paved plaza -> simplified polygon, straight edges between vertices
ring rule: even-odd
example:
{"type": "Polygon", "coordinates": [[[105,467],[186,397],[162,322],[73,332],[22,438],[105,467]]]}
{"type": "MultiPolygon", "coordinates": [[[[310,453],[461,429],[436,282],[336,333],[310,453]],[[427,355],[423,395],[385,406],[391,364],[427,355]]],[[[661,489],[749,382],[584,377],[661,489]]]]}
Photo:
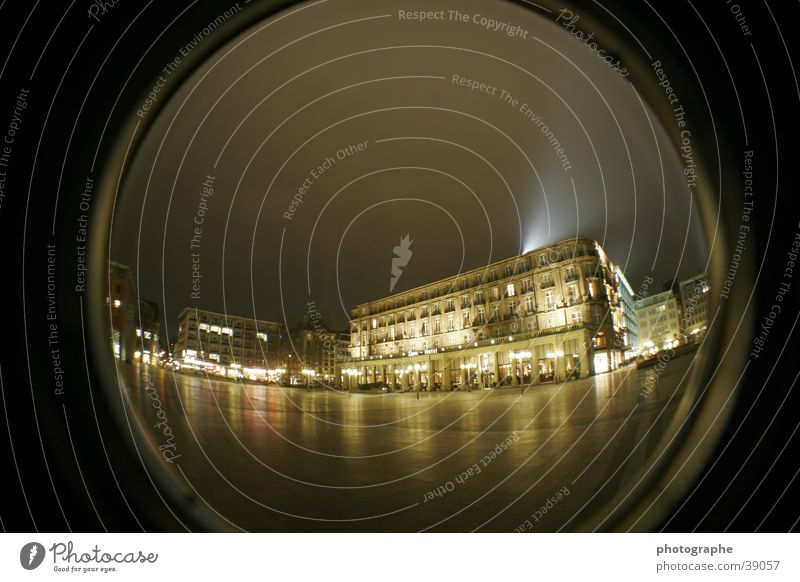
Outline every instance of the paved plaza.
{"type": "MultiPolygon", "coordinates": [[[[119,364],[134,406],[148,427],[157,423],[154,394],[173,435],[175,462],[169,467],[228,528],[254,531],[540,531],[575,530],[591,512],[608,513],[608,506],[630,491],[661,447],[689,378],[692,356],[682,356],[661,369],[627,367],[611,373],[563,383],[467,392],[351,394],[327,390],[239,384],[140,365],[119,364]],[[154,390],[146,391],[145,374],[151,375],[154,390]]],[[[153,439],[165,438],[153,427],[153,439]]]]}

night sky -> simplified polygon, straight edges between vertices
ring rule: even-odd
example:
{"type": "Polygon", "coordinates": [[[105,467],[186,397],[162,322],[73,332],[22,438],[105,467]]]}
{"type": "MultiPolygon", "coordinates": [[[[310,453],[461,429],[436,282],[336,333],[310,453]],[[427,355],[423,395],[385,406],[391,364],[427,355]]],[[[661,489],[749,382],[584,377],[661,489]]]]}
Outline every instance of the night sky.
{"type": "Polygon", "coordinates": [[[598,239],[614,261],[622,266],[635,290],[647,274],[662,282],[704,270],[706,253],[697,216],[676,154],[628,81],[557,25],[511,3],[462,0],[437,4],[446,19],[423,22],[401,19],[398,10],[431,10],[427,2],[347,1],[295,8],[279,15],[280,20],[257,25],[226,46],[185,84],[159,115],[133,159],[119,199],[112,234],[112,258],[133,266],[142,296],[162,304],[169,337],[175,337],[175,316],[188,305],[294,324],[313,300],[331,327],[345,328],[351,307],[389,294],[393,249],[408,234],[413,254],[395,288],[397,292],[575,235],[598,239]],[[484,28],[471,19],[476,14],[521,27],[515,36],[484,28]],[[468,22],[450,19],[449,8],[468,15],[468,22]],[[193,270],[201,274],[198,292],[193,299],[193,270]],[[560,160],[551,139],[557,139],[563,150],[560,160]]]}

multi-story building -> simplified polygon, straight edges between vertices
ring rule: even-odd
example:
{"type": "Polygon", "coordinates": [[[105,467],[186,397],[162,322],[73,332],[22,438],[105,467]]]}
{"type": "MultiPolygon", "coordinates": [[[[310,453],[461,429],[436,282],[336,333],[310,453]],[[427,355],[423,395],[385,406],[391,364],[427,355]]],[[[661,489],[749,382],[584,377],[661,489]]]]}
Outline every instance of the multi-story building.
{"type": "Polygon", "coordinates": [[[625,352],[624,359],[629,359],[637,355],[639,347],[638,321],[637,317],[635,295],[622,270],[617,266],[614,272],[616,285],[619,294],[624,320],[621,327],[622,339],[625,352]]]}
{"type": "Polygon", "coordinates": [[[381,381],[398,388],[417,387],[451,389],[456,386],[491,386],[561,380],[616,369],[622,361],[621,336],[624,320],[616,285],[615,268],[599,244],[591,240],[578,238],[566,240],[445,279],[358,306],[352,309],[350,359],[344,366],[349,386],[381,381]]]}
{"type": "Polygon", "coordinates": [[[286,372],[286,363],[282,357],[285,334],[283,324],[188,307],[178,316],[178,331],[173,356],[182,365],[234,378],[246,378],[256,380],[279,380],[286,372]]]}
{"type": "Polygon", "coordinates": [[[133,357],[149,364],[154,364],[158,363],[160,356],[159,332],[160,324],[159,318],[160,312],[158,304],[148,300],[140,299],[138,302],[138,310],[135,317],[137,326],[135,330],[136,340],[136,351],[133,357]]]}
{"type": "Polygon", "coordinates": [[[698,342],[708,327],[709,295],[709,286],[707,273],[703,272],[680,282],[679,286],[683,320],[683,327],[687,342],[698,342]]]}
{"type": "Polygon", "coordinates": [[[292,329],[290,335],[291,339],[289,351],[291,357],[288,361],[288,374],[290,383],[308,385],[330,381],[334,373],[333,361],[335,354],[332,342],[327,338],[328,334],[320,319],[313,319],[307,315],[292,329]],[[314,328],[319,325],[319,329],[314,328]]]}
{"type": "Polygon", "coordinates": [[[639,338],[642,353],[653,353],[657,351],[674,347],[680,344],[683,336],[682,327],[682,315],[679,298],[671,288],[660,293],[638,299],[636,303],[639,338]]]}
{"type": "Polygon", "coordinates": [[[288,351],[291,358],[287,357],[289,381],[293,384],[314,384],[332,388],[340,383],[341,372],[341,364],[348,359],[349,335],[337,330],[329,330],[315,306],[312,302],[308,308],[308,312],[290,333],[291,340],[288,351]]]}
{"type": "Polygon", "coordinates": [[[124,361],[131,362],[137,349],[137,344],[135,332],[136,328],[137,296],[132,270],[126,265],[111,261],[109,265],[109,284],[106,302],[109,306],[111,319],[112,343],[112,348],[115,355],[124,361]]]}
{"type": "Polygon", "coordinates": [[[336,332],[336,340],[335,373],[336,387],[344,387],[346,380],[346,376],[344,373],[345,365],[350,359],[350,343],[351,341],[349,332],[336,332]]]}

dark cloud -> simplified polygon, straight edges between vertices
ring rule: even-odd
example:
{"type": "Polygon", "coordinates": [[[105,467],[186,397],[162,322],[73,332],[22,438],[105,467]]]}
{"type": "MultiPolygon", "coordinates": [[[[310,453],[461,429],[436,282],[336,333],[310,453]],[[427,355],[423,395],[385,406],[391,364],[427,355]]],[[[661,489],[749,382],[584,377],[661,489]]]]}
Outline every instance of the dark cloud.
{"type": "MultiPolygon", "coordinates": [[[[406,233],[413,239],[413,256],[397,285],[399,291],[574,235],[599,239],[614,261],[623,265],[634,288],[646,273],[661,281],[703,270],[706,256],[678,157],[628,81],[560,27],[522,8],[503,2],[442,2],[437,9],[453,9],[521,27],[527,39],[490,30],[472,21],[437,20],[422,23],[398,19],[398,3],[344,1],[307,7],[265,27],[261,23],[226,46],[193,77],[164,108],[136,156],[118,204],[112,243],[114,259],[137,266],[143,296],[162,302],[170,329],[182,307],[193,305],[293,323],[311,296],[332,324],[344,327],[351,306],[388,294],[393,248],[406,233]],[[194,224],[208,175],[214,178],[202,225],[194,224]],[[192,298],[192,270],[199,264],[201,298],[192,298]],[[200,228],[198,253],[193,264],[191,240],[196,226],[200,228]]],[[[426,3],[403,3],[402,10],[431,10],[426,3]]]]}

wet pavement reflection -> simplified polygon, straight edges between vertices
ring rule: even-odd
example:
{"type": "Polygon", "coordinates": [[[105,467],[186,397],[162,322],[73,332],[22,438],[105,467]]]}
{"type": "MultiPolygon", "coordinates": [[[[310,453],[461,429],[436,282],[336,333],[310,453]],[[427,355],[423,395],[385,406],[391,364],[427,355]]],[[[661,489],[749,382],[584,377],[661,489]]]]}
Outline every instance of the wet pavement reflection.
{"type": "Polygon", "coordinates": [[[251,531],[570,531],[592,512],[608,513],[607,505],[618,496],[629,493],[659,453],[688,380],[693,357],[683,356],[658,369],[627,367],[619,371],[564,383],[468,392],[351,394],[333,391],[233,383],[142,365],[119,364],[133,407],[170,463],[164,464],[195,493],[202,504],[233,528],[251,531]]]}

